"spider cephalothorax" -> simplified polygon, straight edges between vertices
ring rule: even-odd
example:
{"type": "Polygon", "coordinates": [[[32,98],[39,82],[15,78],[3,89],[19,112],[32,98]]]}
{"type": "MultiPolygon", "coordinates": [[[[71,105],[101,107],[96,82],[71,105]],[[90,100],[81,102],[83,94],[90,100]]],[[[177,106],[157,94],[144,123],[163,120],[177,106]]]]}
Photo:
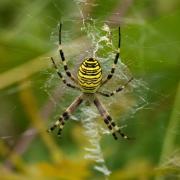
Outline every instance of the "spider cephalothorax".
{"type": "Polygon", "coordinates": [[[99,89],[106,83],[111,79],[115,71],[115,67],[118,61],[118,60],[120,53],[120,45],[121,41],[120,26],[119,29],[119,36],[118,47],[117,52],[115,56],[114,62],[111,69],[110,74],[108,74],[103,80],[102,74],[102,70],[100,64],[96,59],[91,57],[89,58],[84,59],[78,70],[77,77],[74,77],[69,70],[66,62],[64,54],[62,50],[61,41],[61,32],[62,24],[60,24],[59,31],[59,51],[60,55],[66,74],[74,83],[75,84],[68,83],[64,78],[58,69],[58,68],[53,58],[51,57],[52,62],[56,70],[58,75],[67,86],[78,90],[82,92],[82,94],[75,99],[72,103],[59,118],[49,129],[48,132],[50,132],[54,130],[54,129],[58,127],[59,128],[58,133],[60,136],[66,121],[68,120],[70,116],[80,104],[84,101],[86,101],[90,103],[94,103],[98,110],[100,114],[103,118],[105,123],[111,132],[114,138],[117,139],[117,135],[115,134],[119,133],[124,139],[130,139],[125,134],[121,132],[120,128],[114,122],[105,108],[102,104],[97,96],[97,94],[99,94],[103,96],[108,97],[112,96],[118,92],[122,91],[130,82],[133,78],[131,78],[123,85],[119,87],[110,93],[105,93],[100,91],[99,89]]]}

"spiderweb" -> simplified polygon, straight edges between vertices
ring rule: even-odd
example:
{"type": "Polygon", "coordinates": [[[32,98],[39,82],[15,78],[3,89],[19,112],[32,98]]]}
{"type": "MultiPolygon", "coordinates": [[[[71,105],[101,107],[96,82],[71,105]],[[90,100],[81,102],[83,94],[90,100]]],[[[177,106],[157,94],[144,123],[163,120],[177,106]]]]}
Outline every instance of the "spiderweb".
{"type": "MultiPolygon", "coordinates": [[[[74,0],[77,10],[75,14],[70,15],[62,20],[64,24],[73,22],[79,24],[80,34],[85,35],[88,40],[90,47],[82,51],[76,52],[73,56],[69,58],[68,64],[73,67],[73,73],[76,74],[77,68],[84,58],[92,56],[97,58],[99,60],[103,70],[103,75],[106,76],[109,72],[112,65],[117,47],[118,33],[118,27],[111,27],[110,23],[118,24],[115,20],[103,21],[98,19],[94,19],[82,11],[89,6],[97,6],[99,5],[92,2],[84,0],[74,0]]],[[[132,122],[133,117],[142,110],[155,107],[158,103],[150,104],[147,94],[151,92],[160,96],[165,99],[167,95],[159,92],[150,88],[148,84],[141,79],[135,78],[123,92],[115,96],[110,99],[102,98],[102,102],[106,107],[108,111],[112,109],[112,105],[114,104],[121,109],[121,116],[118,120],[115,116],[116,123],[120,122],[122,128],[131,126],[134,123],[141,123],[143,122],[132,122]]],[[[111,136],[111,135],[105,126],[97,120],[100,116],[95,108],[90,106],[89,107],[83,106],[80,111],[72,116],[72,120],[81,121],[84,128],[84,133],[90,144],[83,149],[87,152],[86,153],[84,158],[89,159],[94,161],[94,169],[102,173],[107,179],[111,172],[111,168],[107,165],[101,145],[101,139],[111,136]]],[[[70,93],[75,98],[79,93],[67,88],[62,84],[58,91],[59,94],[65,94],[65,98],[61,98],[61,102],[59,102],[53,93],[54,89],[59,85],[59,80],[53,69],[41,72],[49,77],[48,78],[44,86],[41,87],[41,90],[46,92],[55,110],[54,117],[47,123],[54,122],[62,112],[63,109],[69,105],[66,101],[70,93]]],[[[115,73],[111,82],[101,89],[106,92],[114,90],[119,85],[121,85],[132,77],[136,77],[136,74],[132,74],[129,66],[133,65],[134,61],[125,54],[124,58],[120,57],[115,73]]],[[[146,24],[142,17],[137,16],[134,18],[136,19],[120,17],[121,22],[129,25],[133,24],[137,24],[142,27],[146,27],[150,34],[154,34],[161,35],[154,28],[146,24]]],[[[155,48],[153,44],[151,47],[144,47],[145,38],[147,36],[143,31],[139,37],[138,42],[134,43],[134,46],[138,46],[142,59],[144,56],[144,48],[155,48]]],[[[71,42],[72,32],[65,27],[63,30],[63,41],[71,42]]],[[[50,42],[54,43],[56,49],[58,37],[57,27],[53,27],[50,42]]],[[[21,90],[16,88],[12,88],[5,91],[4,95],[12,94],[21,90]]],[[[31,136],[34,132],[34,130],[25,132],[25,136],[31,136]]],[[[122,36],[126,39],[132,38],[125,35],[127,34],[122,30],[122,36]]],[[[11,139],[15,136],[2,136],[1,139],[11,139]]],[[[84,44],[76,44],[73,48],[79,49],[84,44]]],[[[62,12],[56,3],[54,3],[54,7],[62,14],[62,12]]],[[[162,48],[168,45],[168,41],[163,45],[161,44],[162,48]]],[[[55,59],[59,59],[58,54],[53,56],[55,59]]],[[[60,70],[63,69],[61,64],[59,63],[60,70]]],[[[59,20],[55,19],[58,27],[59,20]]],[[[135,48],[130,43],[129,47],[135,48]]],[[[163,61],[163,59],[159,59],[158,62],[163,61]]],[[[119,16],[118,12],[115,16],[119,16]]],[[[13,107],[12,112],[15,108],[17,107],[13,107]]],[[[162,129],[165,127],[162,124],[162,129]]],[[[48,28],[52,28],[47,25],[48,28]]],[[[175,44],[177,42],[171,42],[175,44]]],[[[176,131],[171,133],[177,133],[176,131]]]]}
{"type": "MultiPolygon", "coordinates": [[[[103,22],[99,20],[94,19],[90,17],[85,17],[82,6],[93,6],[96,4],[87,3],[86,0],[81,1],[75,0],[74,1],[80,13],[75,17],[63,20],[64,23],[68,21],[78,20],[81,25],[81,31],[86,35],[90,42],[90,48],[84,52],[82,52],[72,59],[80,59],[80,61],[73,65],[76,67],[73,73],[76,74],[77,68],[84,58],[89,57],[95,57],[100,63],[102,67],[103,71],[103,75],[106,76],[109,72],[116,54],[118,38],[118,28],[111,29],[107,22],[103,22]]],[[[107,167],[101,146],[100,142],[102,135],[111,135],[107,128],[98,123],[97,119],[100,115],[96,112],[98,111],[93,107],[89,106],[87,107],[81,107],[81,113],[78,119],[73,115],[72,119],[76,120],[81,119],[82,124],[84,128],[84,133],[87,138],[89,142],[89,146],[85,147],[84,148],[86,152],[85,158],[95,161],[94,169],[102,173],[107,179],[111,172],[111,170],[107,167]]],[[[140,91],[140,87],[147,88],[146,84],[143,81],[135,79],[132,83],[130,83],[129,87],[119,94],[120,100],[126,94],[136,90],[139,91],[136,99],[132,104],[126,105],[127,111],[121,118],[121,121],[126,123],[122,126],[122,128],[126,126],[127,119],[131,118],[136,113],[147,106],[148,102],[145,97],[142,96],[142,92],[140,91]]],[[[106,88],[110,91],[114,90],[118,85],[122,85],[126,82],[133,76],[130,71],[128,67],[122,61],[120,56],[116,71],[113,77],[113,81],[110,88],[109,85],[106,85],[101,89],[106,92],[106,88]]],[[[62,107],[63,103],[59,104],[52,97],[48,87],[51,87],[57,84],[56,80],[58,79],[50,71],[50,77],[46,84],[44,88],[54,103],[55,106],[62,107]]],[[[103,100],[103,102],[107,108],[110,108],[111,104],[117,102],[117,98],[113,97],[109,100],[103,100]]],[[[57,42],[57,33],[52,32],[51,40],[57,42]]],[[[69,33],[63,31],[63,39],[68,39],[69,33]]],[[[72,92],[72,90],[67,90],[67,92],[76,95],[76,92],[72,92]]],[[[123,98],[125,101],[121,103],[127,104],[125,98],[123,98]]],[[[58,113],[53,119],[57,119],[58,113]]],[[[67,88],[64,85],[63,88],[67,88]]]]}
{"type": "MultiPolygon", "coordinates": [[[[82,6],[95,6],[95,4],[90,3],[86,3],[86,0],[81,1],[75,0],[75,5],[76,4],[79,11],[75,17],[70,17],[67,19],[63,19],[64,24],[69,21],[77,21],[81,26],[81,30],[87,37],[91,45],[89,49],[77,55],[73,56],[73,61],[69,60],[69,63],[73,62],[75,58],[76,60],[80,59],[80,61],[72,65],[76,66],[76,67],[73,73],[75,74],[80,63],[82,62],[83,58],[92,56],[97,58],[100,62],[102,67],[104,76],[108,74],[112,65],[115,55],[117,47],[118,32],[118,28],[111,29],[108,23],[88,17],[83,14],[82,6]]],[[[74,114],[70,119],[77,120],[81,119],[81,121],[85,131],[84,132],[89,142],[89,146],[85,147],[84,148],[86,152],[85,158],[95,161],[94,169],[102,173],[107,177],[110,175],[111,171],[107,166],[105,160],[102,149],[100,143],[101,137],[105,135],[110,135],[110,134],[106,127],[103,126],[97,122],[97,118],[100,116],[95,108],[91,107],[81,107],[81,114],[77,114],[77,118],[74,114]]],[[[56,110],[53,117],[54,121],[58,118],[64,108],[66,102],[66,98],[62,99],[60,104],[53,95],[53,91],[59,82],[59,80],[54,70],[50,71],[48,70],[43,72],[48,78],[45,84],[40,88],[48,94],[49,98],[53,105],[56,110]]],[[[111,86],[107,85],[101,90],[106,91],[107,88],[110,91],[114,90],[117,86],[117,84],[120,85],[128,81],[132,76],[130,71],[120,58],[113,79],[111,86]]],[[[122,122],[127,120],[131,115],[133,116],[137,111],[144,108],[148,103],[143,96],[139,96],[136,102],[127,106],[128,112],[124,114],[121,118],[122,122]]],[[[139,90],[143,83],[142,81],[138,80],[134,80],[126,90],[118,96],[123,96],[124,93],[129,92],[136,88],[139,90]]],[[[58,42],[57,43],[58,37],[57,28],[56,26],[52,32],[50,41],[57,46],[58,42]]],[[[103,100],[103,102],[109,110],[111,104],[117,102],[116,97],[112,97],[111,100],[103,100]]],[[[66,94],[78,95],[78,93],[68,89],[64,85],[60,87],[60,91],[66,91],[66,94]]],[[[63,37],[64,41],[68,40],[71,35],[69,31],[63,30],[63,37]]],[[[24,134],[24,136],[29,136],[34,135],[34,129],[29,129],[24,134]]],[[[9,94],[19,91],[19,89],[15,88],[5,92],[9,94]]],[[[9,139],[14,138],[14,136],[5,136],[0,139],[9,139]]],[[[79,49],[84,44],[80,44],[73,48],[79,49]]],[[[59,54],[55,55],[55,59],[59,59],[58,55],[59,54]]],[[[55,2],[54,7],[58,8],[55,2]]],[[[62,66],[60,66],[60,70],[62,70],[62,66]]],[[[50,57],[45,57],[46,60],[50,57]]],[[[57,24],[58,27],[58,21],[57,24]]]]}

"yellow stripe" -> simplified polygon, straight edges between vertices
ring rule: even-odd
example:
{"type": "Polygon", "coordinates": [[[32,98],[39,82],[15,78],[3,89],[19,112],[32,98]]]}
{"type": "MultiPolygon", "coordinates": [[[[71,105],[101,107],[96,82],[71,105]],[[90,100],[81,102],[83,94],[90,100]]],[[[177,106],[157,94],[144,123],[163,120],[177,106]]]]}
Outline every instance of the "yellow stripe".
{"type": "Polygon", "coordinates": [[[86,66],[99,66],[99,63],[95,62],[83,62],[82,64],[86,66]]]}
{"type": "Polygon", "coordinates": [[[85,69],[89,71],[92,70],[97,70],[101,67],[99,65],[95,67],[87,67],[83,64],[81,64],[80,68],[81,66],[84,70],[85,69]]]}
{"type": "Polygon", "coordinates": [[[94,76],[95,75],[83,75],[79,70],[78,74],[78,78],[83,78],[81,77],[88,79],[94,79],[95,78],[99,79],[102,75],[102,73],[100,73],[94,76]]]}
{"type": "Polygon", "coordinates": [[[87,79],[86,81],[83,79],[79,79],[79,83],[83,84],[87,83],[85,84],[92,84],[96,85],[101,82],[102,78],[102,77],[96,80],[87,82],[89,81],[87,79]]]}
{"type": "Polygon", "coordinates": [[[80,68],[79,68],[81,72],[82,72],[86,73],[85,71],[89,71],[87,73],[92,73],[96,73],[96,74],[102,71],[100,67],[98,70],[93,70],[95,69],[91,70],[88,70],[84,68],[83,69],[81,65],[80,68]]]}
{"type": "Polygon", "coordinates": [[[89,83],[79,81],[79,84],[83,87],[88,87],[86,88],[91,87],[97,88],[100,84],[102,79],[100,79],[100,80],[95,83],[97,84],[93,83],[87,84],[89,83]]]}
{"type": "Polygon", "coordinates": [[[91,84],[83,83],[82,85],[80,81],[79,84],[83,87],[85,87],[90,88],[95,87],[95,88],[99,86],[99,84],[95,85],[96,84],[91,84]]]}
{"type": "Polygon", "coordinates": [[[83,63],[86,62],[84,63],[91,64],[99,64],[97,60],[92,61],[88,61],[88,59],[87,59],[83,61],[83,63]]]}

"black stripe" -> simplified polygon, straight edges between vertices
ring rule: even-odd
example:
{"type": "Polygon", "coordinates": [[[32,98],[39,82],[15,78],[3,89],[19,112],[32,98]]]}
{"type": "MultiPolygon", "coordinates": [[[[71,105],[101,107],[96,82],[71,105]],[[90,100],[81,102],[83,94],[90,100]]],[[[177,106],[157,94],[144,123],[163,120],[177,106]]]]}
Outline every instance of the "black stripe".
{"type": "Polygon", "coordinates": [[[110,97],[110,95],[102,92],[99,94],[106,96],[106,97],[110,97]]]}
{"type": "Polygon", "coordinates": [[[89,67],[94,68],[98,66],[101,66],[97,63],[93,64],[88,64],[90,63],[83,62],[83,64],[85,67],[89,67]]]}
{"type": "Polygon", "coordinates": [[[68,112],[64,112],[63,115],[62,115],[65,120],[67,120],[69,117],[69,113],[68,112]]]}
{"type": "Polygon", "coordinates": [[[53,131],[57,126],[55,123],[51,128],[50,126],[50,131],[53,131]]]}
{"type": "Polygon", "coordinates": [[[96,60],[92,58],[90,58],[88,59],[86,60],[92,62],[95,61],[96,61],[96,60]]]}
{"type": "Polygon", "coordinates": [[[98,80],[100,81],[95,82],[91,82],[87,83],[87,81],[88,80],[80,80],[79,78],[79,81],[83,84],[88,83],[86,84],[96,84],[101,83],[99,82],[103,79],[98,80]]]}
{"type": "Polygon", "coordinates": [[[86,75],[91,74],[95,75],[99,73],[102,73],[102,71],[103,70],[99,69],[96,71],[97,70],[89,71],[79,70],[82,74],[86,75]]]}
{"type": "Polygon", "coordinates": [[[59,53],[60,51],[60,54],[62,61],[65,61],[65,59],[63,51],[60,49],[59,53]]]}
{"type": "Polygon", "coordinates": [[[96,70],[87,70],[83,68],[81,68],[80,71],[82,72],[83,71],[85,73],[94,73],[99,72],[97,71],[102,72],[101,68],[100,68],[96,70]],[[100,70],[101,71],[99,71],[99,70],[100,70]]]}
{"type": "Polygon", "coordinates": [[[62,128],[59,128],[58,134],[60,132],[61,134],[62,128]]]}
{"type": "Polygon", "coordinates": [[[71,73],[68,71],[66,71],[67,76],[71,77],[71,73]]]}
{"type": "Polygon", "coordinates": [[[107,124],[109,124],[109,121],[106,119],[104,119],[104,122],[107,124]]]}
{"type": "Polygon", "coordinates": [[[61,122],[63,118],[62,117],[61,115],[58,120],[60,122],[61,122]]]}
{"type": "Polygon", "coordinates": [[[93,87],[89,87],[83,86],[81,87],[85,90],[94,90],[98,87],[97,86],[93,87]]]}
{"type": "Polygon", "coordinates": [[[92,78],[92,79],[79,76],[78,75],[78,80],[83,81],[83,83],[85,83],[88,81],[94,83],[95,81],[95,83],[99,82],[101,80],[102,80],[101,76],[98,78],[92,78]],[[98,81],[96,80],[100,80],[98,81]],[[84,82],[85,80],[86,82],[84,82]]]}
{"type": "Polygon", "coordinates": [[[62,78],[62,74],[59,72],[57,72],[60,78],[62,78]]]}
{"type": "Polygon", "coordinates": [[[58,131],[57,135],[60,136],[61,136],[61,132],[62,130],[61,127],[58,131]]]}
{"type": "Polygon", "coordinates": [[[68,69],[67,65],[64,65],[64,70],[66,71],[68,69]]]}
{"type": "Polygon", "coordinates": [[[124,88],[121,87],[117,89],[116,92],[118,92],[122,90],[124,88]]]}
{"type": "Polygon", "coordinates": [[[95,87],[89,87],[83,86],[82,85],[83,89],[88,90],[95,90],[97,88],[95,87]]]}
{"type": "Polygon", "coordinates": [[[112,78],[112,74],[109,74],[107,78],[107,79],[111,79],[112,78]]]}
{"type": "Polygon", "coordinates": [[[102,72],[103,71],[95,72],[97,73],[93,72],[82,72],[80,69],[80,72],[84,75],[91,76],[95,76],[102,72]]]}
{"type": "MultiPolygon", "coordinates": [[[[93,69],[87,69],[90,67],[83,66],[85,67],[81,66],[80,66],[82,70],[87,71],[97,71],[102,68],[99,66],[93,67],[93,69]],[[96,67],[97,69],[95,69],[96,67]],[[97,68],[97,67],[98,67],[99,68],[97,68]]],[[[92,67],[91,66],[91,68],[92,68],[92,67]]]]}
{"type": "Polygon", "coordinates": [[[118,46],[120,49],[121,43],[121,36],[120,25],[119,28],[119,34],[118,32],[119,36],[118,46]]]}
{"type": "Polygon", "coordinates": [[[68,83],[66,85],[69,87],[74,88],[76,87],[68,83]]]}
{"type": "Polygon", "coordinates": [[[120,131],[118,131],[120,135],[124,138],[126,135],[119,130],[120,131]]]}
{"type": "Polygon", "coordinates": [[[114,73],[115,72],[115,68],[112,68],[111,71],[111,73],[114,73]]]}
{"type": "Polygon", "coordinates": [[[111,94],[110,92],[110,96],[113,96],[114,95],[113,91],[111,94]]]}
{"type": "Polygon", "coordinates": [[[62,23],[60,23],[59,28],[59,43],[61,46],[61,35],[62,23]]]}
{"type": "Polygon", "coordinates": [[[114,128],[116,126],[114,122],[111,123],[111,124],[114,128]]]}
{"type": "Polygon", "coordinates": [[[112,118],[108,115],[106,118],[110,121],[112,121],[112,118]]]}
{"type": "MultiPolygon", "coordinates": [[[[97,71],[102,68],[100,66],[96,66],[95,68],[93,66],[93,69],[88,69],[89,67],[84,66],[80,66],[82,70],[87,71],[97,71]],[[98,69],[95,69],[96,67],[98,69]]],[[[92,68],[92,67],[91,66],[91,68],[92,68]]]]}
{"type": "Polygon", "coordinates": [[[115,133],[112,133],[113,136],[116,141],[118,139],[115,133]]]}
{"type": "Polygon", "coordinates": [[[117,53],[114,61],[114,64],[117,64],[119,56],[119,53],[117,53]]]}
{"type": "Polygon", "coordinates": [[[98,70],[102,68],[99,66],[97,67],[99,68],[95,67],[98,69],[92,68],[94,69],[87,69],[90,67],[80,66],[83,71],[88,71],[86,72],[91,71],[89,72],[94,71],[98,71],[98,70]]]}

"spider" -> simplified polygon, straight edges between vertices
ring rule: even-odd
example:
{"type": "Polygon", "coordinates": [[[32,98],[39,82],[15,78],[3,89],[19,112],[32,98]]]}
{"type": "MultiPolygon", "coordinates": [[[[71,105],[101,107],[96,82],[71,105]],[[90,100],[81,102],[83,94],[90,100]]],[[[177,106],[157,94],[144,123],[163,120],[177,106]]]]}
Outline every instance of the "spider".
{"type": "Polygon", "coordinates": [[[102,70],[100,64],[97,59],[93,57],[85,58],[79,67],[77,74],[77,77],[74,77],[70,71],[67,64],[61,44],[61,35],[62,23],[60,23],[59,28],[59,46],[58,50],[63,64],[66,75],[72,80],[73,84],[67,82],[66,80],[58,69],[58,68],[52,56],[51,60],[59,78],[62,80],[65,85],[71,88],[76,89],[82,92],[62,114],[56,122],[46,131],[51,132],[58,127],[58,131],[57,136],[61,136],[62,131],[66,122],[70,117],[70,114],[72,114],[84,100],[90,103],[94,103],[98,110],[100,114],[103,118],[105,123],[116,141],[118,138],[117,134],[120,134],[121,137],[125,139],[131,139],[123,133],[120,128],[115,123],[99,99],[98,95],[101,95],[106,97],[110,97],[123,90],[133,79],[133,77],[132,77],[123,85],[119,87],[110,93],[106,93],[99,90],[104,85],[112,78],[115,71],[116,65],[118,61],[120,55],[121,37],[120,26],[118,29],[118,47],[112,67],[110,72],[107,76],[107,77],[103,79],[102,74],[102,70]]]}

